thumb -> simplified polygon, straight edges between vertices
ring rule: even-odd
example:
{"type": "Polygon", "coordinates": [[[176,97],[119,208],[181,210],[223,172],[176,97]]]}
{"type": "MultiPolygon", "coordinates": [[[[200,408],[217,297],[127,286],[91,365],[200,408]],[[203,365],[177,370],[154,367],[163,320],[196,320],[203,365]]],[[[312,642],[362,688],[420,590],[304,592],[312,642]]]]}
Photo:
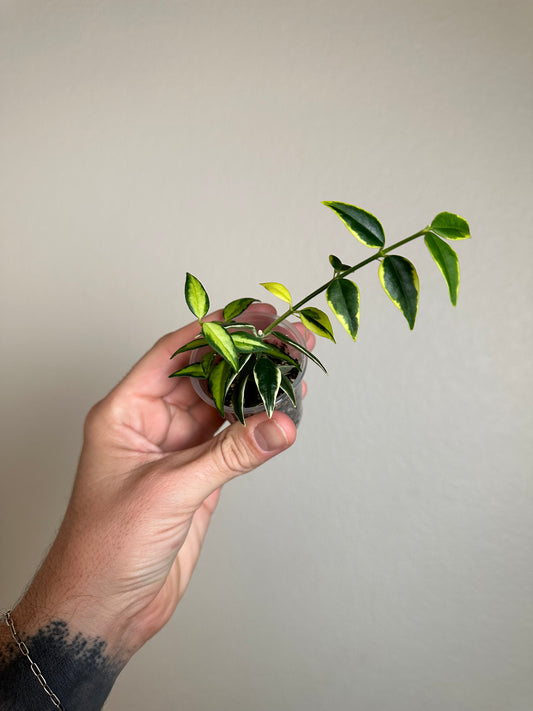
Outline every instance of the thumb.
{"type": "Polygon", "coordinates": [[[296,438],[296,428],[292,420],[283,413],[275,412],[270,419],[265,413],[248,418],[245,426],[237,422],[223,430],[209,441],[194,449],[195,456],[180,468],[179,476],[180,484],[180,492],[192,505],[199,506],[207,496],[231,479],[254,469],[293,444],[296,438]]]}

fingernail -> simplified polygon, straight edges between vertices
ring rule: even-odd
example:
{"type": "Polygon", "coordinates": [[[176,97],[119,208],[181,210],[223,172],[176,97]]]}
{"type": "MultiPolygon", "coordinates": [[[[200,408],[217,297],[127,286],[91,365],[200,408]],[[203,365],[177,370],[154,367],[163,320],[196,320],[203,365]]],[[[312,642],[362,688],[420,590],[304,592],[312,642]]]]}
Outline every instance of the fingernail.
{"type": "Polygon", "coordinates": [[[283,449],[288,446],[288,440],[282,428],[277,424],[275,420],[267,420],[258,425],[254,430],[253,435],[259,448],[266,452],[270,452],[283,449]]]}

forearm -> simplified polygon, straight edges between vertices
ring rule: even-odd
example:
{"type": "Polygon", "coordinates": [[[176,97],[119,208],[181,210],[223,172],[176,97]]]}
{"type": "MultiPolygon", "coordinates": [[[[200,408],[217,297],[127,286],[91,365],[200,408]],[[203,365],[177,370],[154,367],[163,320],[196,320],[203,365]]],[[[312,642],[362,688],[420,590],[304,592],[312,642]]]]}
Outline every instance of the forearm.
{"type": "Polygon", "coordinates": [[[15,636],[2,615],[0,618],[0,711],[32,711],[36,709],[63,708],[67,711],[97,711],[101,709],[118,675],[130,656],[117,642],[117,637],[107,624],[98,604],[95,600],[76,599],[73,591],[65,594],[64,586],[56,584],[52,550],[26,594],[11,613],[15,636]],[[48,687],[61,703],[59,708],[38,680],[39,669],[48,687]],[[18,641],[26,645],[29,658],[20,649],[18,641]],[[32,671],[32,661],[39,668],[32,671]]]}

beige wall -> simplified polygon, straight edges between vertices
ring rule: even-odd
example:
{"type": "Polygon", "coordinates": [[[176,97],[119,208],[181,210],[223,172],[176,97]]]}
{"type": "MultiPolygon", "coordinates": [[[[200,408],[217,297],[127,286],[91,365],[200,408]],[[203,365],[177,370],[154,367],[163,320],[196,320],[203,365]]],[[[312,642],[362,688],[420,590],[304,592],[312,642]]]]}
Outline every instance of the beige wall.
{"type": "Polygon", "coordinates": [[[159,335],[189,320],[181,293],[186,269],[203,279],[216,305],[242,295],[263,295],[259,282],[278,279],[302,296],[329,276],[328,253],[356,262],[368,254],[319,202],[330,198],[357,203],[380,217],[392,241],[421,228],[441,209],[467,216],[475,239],[457,244],[463,275],[458,307],[451,309],[441,277],[420,243],[404,250],[419,269],[422,287],[420,314],[413,334],[382,292],[374,267],[359,275],[363,312],[356,346],[338,330],[338,345],[321,344],[319,352],[332,374],[310,369],[306,411],[296,447],[262,470],[227,487],[191,589],[169,626],[137,655],[121,677],[105,708],[245,711],[357,709],[371,711],[526,711],[533,708],[533,644],[531,351],[532,5],[526,1],[460,0],[156,1],[2,1],[2,103],[1,122],[2,470],[0,606],[11,604],[33,572],[61,519],[76,463],[84,414],[159,335]]]}

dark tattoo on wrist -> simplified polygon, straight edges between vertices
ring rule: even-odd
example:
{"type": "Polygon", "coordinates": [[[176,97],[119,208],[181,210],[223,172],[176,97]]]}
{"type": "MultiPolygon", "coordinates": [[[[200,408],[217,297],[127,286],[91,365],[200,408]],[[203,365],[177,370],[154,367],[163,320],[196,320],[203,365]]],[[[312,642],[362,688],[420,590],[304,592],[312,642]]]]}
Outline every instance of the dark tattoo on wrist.
{"type": "MultiPolygon", "coordinates": [[[[31,637],[20,635],[27,646],[32,659],[39,667],[46,681],[67,711],[100,711],[125,661],[110,657],[107,652],[107,644],[102,638],[86,636],[80,633],[72,634],[65,621],[53,620],[31,637]]],[[[27,658],[22,655],[14,641],[0,650],[0,711],[28,711],[36,709],[54,709],[53,704],[32,672],[27,658]]]]}

